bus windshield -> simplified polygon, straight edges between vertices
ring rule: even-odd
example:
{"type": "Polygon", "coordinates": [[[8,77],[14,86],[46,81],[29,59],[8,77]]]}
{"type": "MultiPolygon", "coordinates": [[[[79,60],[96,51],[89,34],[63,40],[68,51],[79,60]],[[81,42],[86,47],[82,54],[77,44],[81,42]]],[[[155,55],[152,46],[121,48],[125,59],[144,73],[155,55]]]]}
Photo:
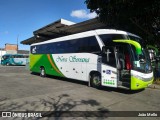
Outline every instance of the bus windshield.
{"type": "MultiPolygon", "coordinates": [[[[122,48],[123,48],[125,52],[123,52],[124,54],[128,51],[130,54],[130,60],[132,65],[131,69],[134,70],[139,71],[144,73],[148,73],[151,72],[151,62],[149,58],[149,54],[145,46],[145,44],[143,40],[141,38],[129,35],[115,34],[106,34],[108,35],[103,34],[105,35],[100,35],[100,37],[103,42],[105,46],[118,46],[116,45],[120,46],[124,46],[122,48]],[[129,39],[137,42],[140,43],[140,44],[142,48],[142,53],[137,55],[135,46],[131,45],[132,44],[120,43],[121,42],[117,43],[113,42],[113,40],[117,40],[120,39],[129,39]]],[[[121,50],[118,52],[122,52],[122,49],[121,50]]]]}
{"type": "Polygon", "coordinates": [[[10,59],[9,58],[9,56],[5,55],[3,57],[2,55],[2,60],[10,59]]]}
{"type": "Polygon", "coordinates": [[[142,47],[142,53],[139,55],[135,53],[135,47],[133,46],[131,46],[131,50],[133,54],[133,59],[132,57],[133,61],[133,69],[141,72],[147,73],[151,72],[151,62],[150,60],[148,51],[143,40],[140,38],[132,36],[130,36],[128,37],[132,40],[134,40],[140,43],[142,47]]]}

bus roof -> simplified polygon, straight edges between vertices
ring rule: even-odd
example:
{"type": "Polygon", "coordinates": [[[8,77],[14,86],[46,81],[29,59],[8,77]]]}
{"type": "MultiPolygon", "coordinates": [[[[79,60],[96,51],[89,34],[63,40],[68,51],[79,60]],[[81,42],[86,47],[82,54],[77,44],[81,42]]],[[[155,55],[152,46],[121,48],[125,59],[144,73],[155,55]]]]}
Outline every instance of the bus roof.
{"type": "Polygon", "coordinates": [[[134,36],[140,38],[140,37],[136,35],[125,31],[113,29],[97,29],[99,30],[95,30],[98,35],[101,34],[121,34],[134,36]]]}
{"type": "Polygon", "coordinates": [[[17,56],[21,55],[25,56],[27,54],[23,55],[25,54],[5,54],[2,56],[12,56],[17,55],[17,56]]]}
{"type": "Polygon", "coordinates": [[[134,36],[140,38],[140,37],[134,34],[127,32],[119,30],[113,29],[96,29],[98,30],[94,30],[78,33],[62,37],[57,38],[42,42],[32,44],[31,46],[34,45],[47,44],[45,43],[56,42],[61,41],[74,39],[83,37],[87,37],[95,35],[99,34],[97,35],[104,34],[121,34],[134,36]]]}

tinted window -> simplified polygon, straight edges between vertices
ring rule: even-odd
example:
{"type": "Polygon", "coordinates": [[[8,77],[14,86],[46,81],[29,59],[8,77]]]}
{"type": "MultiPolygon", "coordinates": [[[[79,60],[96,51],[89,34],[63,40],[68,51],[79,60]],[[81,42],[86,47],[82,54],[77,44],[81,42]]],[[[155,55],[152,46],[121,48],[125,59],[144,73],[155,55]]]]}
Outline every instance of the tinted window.
{"type": "Polygon", "coordinates": [[[100,53],[101,50],[100,49],[97,39],[94,37],[90,37],[89,39],[89,43],[88,52],[95,53],[100,53]]]}
{"type": "Polygon", "coordinates": [[[78,52],[82,52],[93,53],[98,53],[99,52],[100,54],[100,47],[97,40],[94,36],[91,37],[81,38],[79,41],[78,47],[79,46],[78,52]]]}
{"type": "Polygon", "coordinates": [[[3,57],[4,60],[9,59],[10,56],[6,56],[8,55],[4,56],[3,57]]]}
{"type": "Polygon", "coordinates": [[[100,52],[100,48],[98,43],[95,37],[93,35],[92,37],[88,37],[76,39],[74,40],[70,40],[59,42],[51,43],[40,45],[31,46],[31,53],[36,54],[51,54],[68,53],[77,53],[84,52],[95,53],[100,52]]]}
{"type": "Polygon", "coordinates": [[[102,55],[102,63],[104,63],[113,67],[116,67],[116,61],[114,49],[113,47],[107,47],[107,52],[106,53],[102,55]]]}
{"type": "Polygon", "coordinates": [[[113,43],[114,45],[113,40],[124,39],[128,39],[126,35],[120,34],[105,34],[103,35],[99,35],[104,44],[107,46],[107,44],[112,44],[113,43]]]}
{"type": "Polygon", "coordinates": [[[78,51],[76,52],[88,52],[89,42],[89,37],[85,37],[87,38],[80,38],[78,41],[78,51]]]}
{"type": "Polygon", "coordinates": [[[78,51],[79,41],[78,39],[74,40],[70,40],[66,42],[69,43],[67,45],[65,53],[76,53],[78,51]]]}

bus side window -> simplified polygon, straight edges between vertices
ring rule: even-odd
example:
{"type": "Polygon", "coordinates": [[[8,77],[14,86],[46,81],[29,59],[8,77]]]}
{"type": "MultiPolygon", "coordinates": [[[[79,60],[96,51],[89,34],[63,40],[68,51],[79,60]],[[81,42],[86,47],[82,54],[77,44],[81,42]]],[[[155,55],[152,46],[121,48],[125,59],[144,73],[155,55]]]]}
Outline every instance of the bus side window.
{"type": "Polygon", "coordinates": [[[89,47],[88,45],[88,50],[86,50],[90,53],[100,53],[101,52],[100,47],[97,40],[95,36],[91,36],[93,37],[88,37],[89,43],[88,42],[89,47]]]}
{"type": "Polygon", "coordinates": [[[74,39],[76,40],[71,40],[67,41],[66,45],[65,49],[66,48],[65,52],[68,53],[76,53],[78,48],[77,47],[78,43],[78,39],[74,39]]]}
{"type": "Polygon", "coordinates": [[[114,51],[113,47],[108,47],[107,50],[108,51],[104,54],[102,54],[102,63],[104,63],[113,67],[116,67],[116,60],[114,51]]]}
{"type": "Polygon", "coordinates": [[[78,46],[78,51],[77,52],[94,53],[98,53],[99,52],[100,54],[100,49],[97,39],[96,40],[95,36],[91,36],[91,37],[80,38],[78,41],[77,48],[78,46]]]}
{"type": "Polygon", "coordinates": [[[45,54],[49,53],[50,54],[54,54],[56,49],[55,47],[56,47],[55,43],[50,43],[46,44],[47,47],[47,52],[46,50],[45,54]]]}
{"type": "Polygon", "coordinates": [[[78,47],[77,53],[78,51],[79,53],[82,52],[87,52],[88,46],[88,39],[86,38],[81,38],[78,40],[78,44],[79,43],[77,47],[78,47]]]}

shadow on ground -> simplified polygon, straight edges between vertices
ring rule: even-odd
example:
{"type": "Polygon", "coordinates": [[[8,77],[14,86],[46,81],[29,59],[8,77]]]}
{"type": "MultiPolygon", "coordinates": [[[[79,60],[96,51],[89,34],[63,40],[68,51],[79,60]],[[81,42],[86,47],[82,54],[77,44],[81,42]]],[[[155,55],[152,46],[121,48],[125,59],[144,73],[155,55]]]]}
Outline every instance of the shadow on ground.
{"type": "MultiPolygon", "coordinates": [[[[104,86],[99,89],[105,91],[110,92],[116,92],[126,94],[133,94],[141,92],[146,89],[134,90],[130,90],[119,88],[105,87],[104,86]]],[[[57,80],[61,80],[62,81],[74,83],[83,85],[88,86],[88,83],[86,82],[73,79],[64,78],[55,76],[48,75],[45,77],[50,78],[57,80]]],[[[39,76],[39,74],[37,73],[31,73],[31,74],[39,76]]]]}
{"type": "MultiPolygon", "coordinates": [[[[45,98],[39,98],[34,101],[29,100],[29,101],[26,100],[21,102],[15,101],[9,101],[11,102],[5,101],[8,99],[0,99],[0,111],[20,111],[31,112],[42,111],[42,116],[45,117],[49,117],[45,119],[50,119],[51,116],[52,118],[53,116],[55,120],[62,120],[64,116],[65,117],[71,117],[73,118],[82,117],[85,119],[87,119],[87,117],[101,117],[101,119],[106,119],[107,116],[106,116],[109,111],[108,109],[103,107],[100,103],[95,100],[92,99],[75,101],[76,100],[71,99],[69,95],[67,94],[63,94],[56,97],[53,97],[49,96],[45,98]],[[40,110],[38,109],[41,108],[40,110]],[[1,104],[2,103],[4,104],[1,104]]],[[[43,119],[43,118],[38,117],[40,118],[28,118],[34,120],[43,119]]],[[[21,119],[23,120],[29,119],[24,117],[24,118],[21,119]]],[[[17,120],[18,118],[19,117],[15,117],[14,120],[17,120]]]]}

